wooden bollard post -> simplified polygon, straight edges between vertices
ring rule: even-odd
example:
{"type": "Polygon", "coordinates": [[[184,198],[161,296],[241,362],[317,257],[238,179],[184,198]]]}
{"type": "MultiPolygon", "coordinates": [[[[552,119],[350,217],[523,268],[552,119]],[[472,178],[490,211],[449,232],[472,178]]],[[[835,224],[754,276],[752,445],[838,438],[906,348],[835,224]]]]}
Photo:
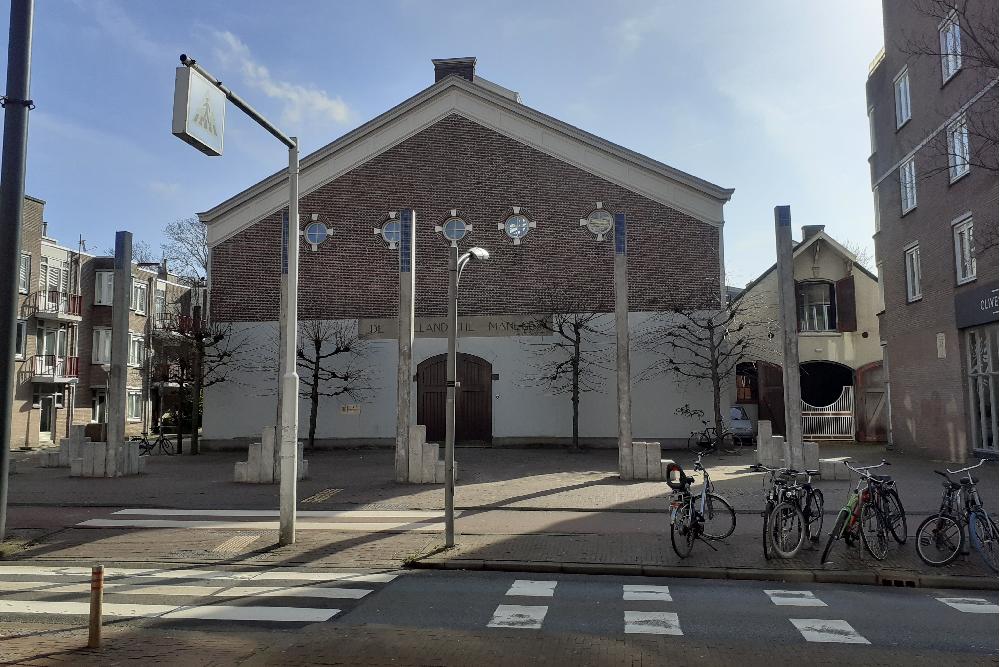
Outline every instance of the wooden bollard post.
{"type": "Polygon", "coordinates": [[[92,568],[90,603],[89,631],[88,648],[100,648],[101,642],[102,615],[104,577],[104,565],[97,565],[92,568]]]}

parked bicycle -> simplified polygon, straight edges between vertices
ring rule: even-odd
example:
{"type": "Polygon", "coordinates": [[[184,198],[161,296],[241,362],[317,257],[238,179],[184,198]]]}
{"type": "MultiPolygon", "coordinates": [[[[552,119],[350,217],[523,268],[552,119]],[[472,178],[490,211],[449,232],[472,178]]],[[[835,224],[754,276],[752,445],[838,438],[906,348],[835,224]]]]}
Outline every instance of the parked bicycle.
{"type": "Polygon", "coordinates": [[[722,435],[717,437],[716,427],[711,425],[705,420],[700,420],[704,428],[700,431],[692,431],[688,439],[688,450],[701,455],[714,452],[732,454],[739,454],[743,446],[742,439],[736,437],[726,426],[722,426],[722,435]]]}
{"type": "Polygon", "coordinates": [[[821,558],[821,563],[826,563],[835,541],[843,538],[847,546],[852,546],[859,541],[876,560],[882,560],[887,556],[890,534],[901,544],[906,540],[906,526],[905,513],[891,477],[884,475],[873,475],[868,471],[890,464],[884,458],[880,464],[862,467],[852,467],[848,461],[843,462],[849,469],[859,475],[858,484],[849,496],[847,503],[840,511],[828,539],[821,558]]]}
{"type": "Polygon", "coordinates": [[[978,479],[972,475],[971,471],[983,465],[987,459],[982,459],[979,464],[958,470],[933,471],[945,478],[943,495],[938,513],[925,519],[916,529],[916,549],[922,561],[932,566],[943,566],[952,562],[965,550],[966,530],[969,540],[992,571],[998,571],[998,529],[996,520],[985,510],[976,486],[978,479]],[[969,474],[956,482],[950,477],[964,472],[969,474]]]}
{"type": "Polygon", "coordinates": [[[824,498],[821,490],[813,486],[811,477],[819,472],[810,469],[802,473],[788,468],[771,468],[760,466],[770,474],[771,486],[766,495],[763,517],[763,545],[765,558],[770,559],[772,555],[782,558],[792,558],[800,551],[807,539],[813,543],[818,542],[823,525],[824,498]],[[797,480],[801,475],[805,475],[806,480],[800,484],[797,480]]]}
{"type": "Polygon", "coordinates": [[[134,436],[128,440],[139,443],[139,456],[152,455],[158,453],[162,453],[172,457],[175,453],[175,444],[163,434],[162,429],[155,439],[150,443],[147,432],[143,431],[141,436],[134,436]]]}
{"type": "Polygon", "coordinates": [[[717,541],[729,537],[735,530],[736,516],[732,507],[725,499],[716,494],[708,472],[701,463],[702,455],[699,454],[694,465],[694,471],[703,473],[703,482],[701,491],[697,496],[691,493],[690,487],[695,481],[694,477],[686,475],[679,465],[673,464],[669,467],[667,483],[674,492],[670,497],[671,517],[671,540],[673,548],[679,557],[684,558],[690,555],[695,541],[700,539],[715,550],[708,540],[717,541]]]}

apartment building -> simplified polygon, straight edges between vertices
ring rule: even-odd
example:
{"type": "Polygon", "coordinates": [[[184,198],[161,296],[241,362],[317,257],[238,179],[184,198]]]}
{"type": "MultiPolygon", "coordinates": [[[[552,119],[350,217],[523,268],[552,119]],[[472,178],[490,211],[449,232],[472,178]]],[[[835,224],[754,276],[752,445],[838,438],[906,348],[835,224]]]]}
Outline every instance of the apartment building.
{"type": "Polygon", "coordinates": [[[884,304],[878,323],[885,354],[890,402],[891,438],[896,447],[954,460],[997,451],[998,186],[997,169],[997,44],[982,37],[996,31],[996,2],[940,3],[916,3],[909,0],[883,0],[885,47],[873,62],[866,86],[872,145],[869,161],[875,208],[875,245],[884,304]]]}
{"type": "MultiPolygon", "coordinates": [[[[21,254],[18,290],[20,301],[15,340],[15,386],[11,443],[12,448],[35,448],[59,441],[73,424],[94,424],[87,430],[94,439],[102,437],[102,424],[106,422],[111,346],[111,315],[113,308],[113,257],[95,255],[63,245],[47,235],[43,200],[26,196],[21,239],[21,254]]],[[[189,288],[161,264],[133,264],[129,297],[129,329],[126,433],[136,435],[156,423],[161,411],[176,392],[162,368],[156,367],[156,357],[169,342],[179,319],[189,306],[189,288]]]]}

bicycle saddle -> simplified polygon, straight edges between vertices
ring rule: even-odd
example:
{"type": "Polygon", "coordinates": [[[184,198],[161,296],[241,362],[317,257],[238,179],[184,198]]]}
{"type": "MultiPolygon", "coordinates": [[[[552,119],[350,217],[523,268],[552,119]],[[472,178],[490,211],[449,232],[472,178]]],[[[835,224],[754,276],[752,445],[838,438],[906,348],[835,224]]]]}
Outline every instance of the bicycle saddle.
{"type": "MultiPolygon", "coordinates": [[[[963,478],[962,480],[961,478],[961,484],[964,485],[969,485],[970,483],[968,479],[967,478],[963,478]]],[[[972,479],[971,484],[977,484],[979,480],[978,479],[977,477],[973,476],[972,479]]]]}
{"type": "Polygon", "coordinates": [[[942,482],[942,486],[947,489],[956,490],[962,487],[957,483],[949,481],[944,481],[946,482],[942,482]]]}
{"type": "Polygon", "coordinates": [[[818,475],[820,474],[818,470],[806,470],[805,473],[809,475],[818,475]]]}

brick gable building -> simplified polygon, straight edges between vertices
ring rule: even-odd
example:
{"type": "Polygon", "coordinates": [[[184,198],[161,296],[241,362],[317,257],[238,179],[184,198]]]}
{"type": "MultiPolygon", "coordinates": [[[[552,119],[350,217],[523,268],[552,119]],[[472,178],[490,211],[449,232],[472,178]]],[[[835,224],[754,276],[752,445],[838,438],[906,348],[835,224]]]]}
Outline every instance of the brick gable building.
{"type": "MultiPolygon", "coordinates": [[[[478,245],[490,250],[490,261],[463,274],[459,315],[521,319],[543,313],[560,303],[591,312],[614,313],[612,239],[599,240],[580,222],[597,208],[628,215],[629,307],[637,327],[645,314],[681,307],[717,305],[722,285],[722,209],[732,192],[595,137],[522,105],[518,95],[474,75],[474,60],[437,61],[435,85],[302,160],[300,211],[302,227],[315,217],[332,229],[332,238],[312,253],[306,246],[300,253],[299,318],[308,319],[392,322],[399,305],[398,251],[377,232],[393,212],[405,208],[416,211],[416,317],[431,320],[445,316],[448,243],[439,229],[449,218],[460,217],[472,230],[456,243],[463,249],[478,245]],[[502,227],[513,214],[524,216],[531,225],[517,243],[502,227]]],[[[274,420],[276,375],[270,363],[278,316],[282,216],[287,206],[287,180],[279,173],[199,216],[207,224],[210,249],[210,310],[213,320],[238,323],[243,334],[259,342],[245,374],[206,392],[205,437],[210,440],[249,437],[274,420]]],[[[531,386],[526,348],[539,336],[475,336],[469,328],[462,333],[460,350],[488,370],[489,440],[498,442],[561,440],[570,434],[569,401],[531,386]]],[[[381,381],[368,402],[344,416],[332,400],[320,418],[320,438],[350,441],[390,441],[394,430],[396,350],[389,339],[375,337],[368,361],[381,381]]],[[[636,437],[685,438],[692,425],[672,422],[673,409],[685,403],[711,404],[708,389],[681,390],[668,377],[638,387],[633,396],[636,437]]],[[[582,436],[595,442],[615,438],[613,369],[608,371],[607,392],[584,396],[582,436]]],[[[445,351],[445,335],[421,337],[420,329],[414,351],[418,397],[424,364],[445,351]]],[[[422,411],[437,408],[418,404],[414,418],[420,424],[422,411]]]]}

